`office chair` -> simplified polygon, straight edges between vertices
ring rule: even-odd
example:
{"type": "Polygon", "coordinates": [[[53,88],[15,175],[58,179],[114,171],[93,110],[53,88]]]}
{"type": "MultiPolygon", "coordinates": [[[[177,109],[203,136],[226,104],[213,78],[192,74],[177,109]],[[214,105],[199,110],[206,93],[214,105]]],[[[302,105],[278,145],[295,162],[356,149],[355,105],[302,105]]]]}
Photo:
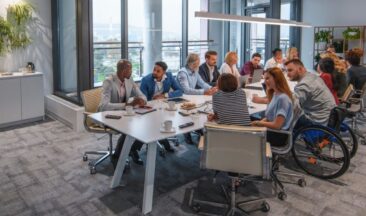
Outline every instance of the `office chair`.
{"type": "MultiPolygon", "coordinates": [[[[201,168],[219,171],[253,175],[258,176],[265,180],[270,180],[271,160],[272,155],[270,145],[266,141],[266,128],[247,127],[237,126],[220,125],[209,122],[205,124],[205,132],[204,145],[201,157],[201,168]]],[[[235,213],[247,214],[248,212],[243,209],[242,206],[256,202],[261,202],[260,208],[256,209],[267,213],[270,209],[269,204],[262,199],[257,199],[240,202],[236,202],[236,183],[240,177],[228,174],[231,180],[231,191],[227,192],[226,188],[223,185],[222,187],[227,203],[222,203],[193,199],[194,190],[192,190],[189,203],[190,207],[196,212],[201,211],[201,204],[222,208],[227,208],[226,215],[235,215],[235,213]]]]}
{"type": "Polygon", "coordinates": [[[290,129],[287,131],[283,130],[279,130],[267,129],[269,131],[284,134],[288,136],[287,142],[282,146],[270,146],[273,154],[273,161],[272,165],[271,176],[274,182],[275,186],[275,190],[279,199],[284,201],[287,197],[285,189],[282,183],[293,183],[289,182],[282,181],[277,177],[284,176],[297,178],[297,184],[302,187],[306,187],[306,182],[304,177],[305,176],[289,172],[284,172],[279,170],[279,165],[285,156],[289,154],[293,147],[293,128],[297,120],[302,113],[302,111],[297,100],[294,103],[294,109],[293,118],[290,129]],[[280,188],[280,192],[277,192],[278,187],[280,188]]]}
{"type": "Polygon", "coordinates": [[[88,161],[88,155],[101,155],[97,160],[93,162],[89,162],[90,174],[96,174],[96,166],[102,162],[113,154],[113,147],[112,136],[118,134],[118,132],[94,123],[91,120],[88,116],[98,111],[98,106],[101,100],[102,88],[97,88],[88,90],[81,92],[82,100],[85,108],[84,117],[84,126],[87,131],[93,133],[107,134],[109,137],[109,144],[108,151],[86,151],[83,156],[83,161],[88,161]]]}
{"type": "Polygon", "coordinates": [[[355,90],[351,98],[348,99],[346,103],[348,104],[348,111],[351,113],[349,117],[352,119],[352,128],[356,135],[360,138],[361,142],[361,144],[366,145],[366,138],[364,134],[359,130],[358,123],[357,121],[361,119],[365,119],[364,111],[365,113],[366,111],[366,82],[363,86],[362,90],[355,90]]]}

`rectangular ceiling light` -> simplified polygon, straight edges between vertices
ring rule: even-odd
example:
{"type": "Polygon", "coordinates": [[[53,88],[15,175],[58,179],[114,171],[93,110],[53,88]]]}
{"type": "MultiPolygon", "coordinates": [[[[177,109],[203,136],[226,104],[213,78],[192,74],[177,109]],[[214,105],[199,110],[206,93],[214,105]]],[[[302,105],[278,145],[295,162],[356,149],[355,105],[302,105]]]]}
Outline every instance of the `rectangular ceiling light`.
{"type": "Polygon", "coordinates": [[[257,23],[273,25],[281,25],[299,27],[312,27],[310,24],[306,23],[289,20],[275,19],[271,18],[267,18],[253,17],[247,16],[231,15],[227,14],[213,13],[196,11],[195,13],[195,17],[203,19],[213,20],[228,21],[240,22],[249,23],[257,23]]]}

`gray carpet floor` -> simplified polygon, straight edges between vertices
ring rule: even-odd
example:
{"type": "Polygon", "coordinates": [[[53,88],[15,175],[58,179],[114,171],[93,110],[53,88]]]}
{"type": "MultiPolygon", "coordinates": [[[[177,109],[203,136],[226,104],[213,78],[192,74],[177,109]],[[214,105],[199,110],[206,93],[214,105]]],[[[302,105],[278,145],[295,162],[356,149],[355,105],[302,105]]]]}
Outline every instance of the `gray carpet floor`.
{"type": "MultiPolygon", "coordinates": [[[[47,121],[0,132],[0,215],[141,215],[142,194],[144,173],[144,167],[133,165],[123,181],[124,186],[114,189],[109,188],[113,169],[109,161],[105,161],[102,165],[97,168],[97,174],[90,176],[87,162],[82,161],[82,155],[85,150],[107,149],[108,137],[103,137],[85,132],[81,133],[76,133],[58,121],[47,121]]],[[[326,181],[306,176],[307,185],[304,189],[296,185],[286,184],[288,195],[287,201],[280,201],[271,192],[269,183],[249,183],[243,188],[239,189],[239,199],[245,199],[249,196],[258,196],[266,198],[271,207],[271,211],[267,213],[257,212],[252,215],[353,215],[366,215],[366,146],[361,145],[356,156],[352,159],[350,168],[346,174],[336,180],[326,181]]],[[[212,173],[199,169],[199,153],[195,146],[182,144],[175,148],[176,152],[168,155],[165,159],[159,156],[157,160],[153,210],[151,214],[155,216],[166,215],[195,215],[187,205],[190,192],[194,189],[199,194],[203,193],[213,200],[223,200],[216,185],[211,184],[212,173]]],[[[224,173],[218,176],[219,181],[224,182],[224,173]]],[[[144,148],[141,153],[144,161],[146,156],[144,148]]],[[[365,133],[366,127],[362,126],[365,133]]]]}

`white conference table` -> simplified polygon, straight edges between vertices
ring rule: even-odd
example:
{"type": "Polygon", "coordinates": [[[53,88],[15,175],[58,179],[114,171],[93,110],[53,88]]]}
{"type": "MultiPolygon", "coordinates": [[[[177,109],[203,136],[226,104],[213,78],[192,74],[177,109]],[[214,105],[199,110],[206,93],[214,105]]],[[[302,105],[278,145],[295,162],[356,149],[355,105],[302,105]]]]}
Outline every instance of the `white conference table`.
{"type": "MultiPolygon", "coordinates": [[[[151,101],[148,103],[158,110],[156,111],[142,115],[137,114],[133,116],[125,116],[126,112],[124,111],[109,111],[101,112],[90,115],[90,118],[97,123],[104,125],[126,135],[125,141],[110,186],[112,188],[118,187],[120,183],[128,156],[132,145],[135,140],[136,139],[148,145],[145,173],[144,191],[143,196],[142,213],[146,214],[152,211],[153,195],[155,173],[155,169],[157,142],[159,140],[201,129],[203,128],[208,116],[204,114],[198,114],[194,116],[183,116],[178,113],[180,104],[177,105],[177,111],[169,111],[162,107],[167,107],[166,102],[151,101]],[[161,124],[167,120],[172,120],[176,132],[170,133],[164,133],[160,132],[161,124]],[[121,115],[123,117],[117,120],[105,118],[107,114],[121,115]],[[178,126],[188,122],[194,122],[194,125],[180,130],[178,126]]],[[[188,112],[192,113],[205,108],[211,111],[212,109],[211,100],[212,102],[212,96],[195,95],[185,95],[182,97],[198,105],[206,102],[206,105],[190,111],[188,112]]],[[[249,114],[260,112],[266,110],[266,104],[261,104],[251,103],[249,107],[249,114]]],[[[244,89],[247,96],[257,94],[260,96],[265,96],[264,92],[260,90],[244,89]]]]}

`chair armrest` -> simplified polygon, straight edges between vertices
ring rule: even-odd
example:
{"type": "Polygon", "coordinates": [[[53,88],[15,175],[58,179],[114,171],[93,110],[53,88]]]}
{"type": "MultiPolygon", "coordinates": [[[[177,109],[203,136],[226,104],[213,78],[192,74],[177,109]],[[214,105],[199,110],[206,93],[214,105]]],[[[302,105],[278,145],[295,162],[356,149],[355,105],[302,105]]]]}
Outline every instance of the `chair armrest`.
{"type": "Polygon", "coordinates": [[[283,130],[279,130],[267,128],[267,131],[269,131],[283,134],[292,135],[292,132],[290,131],[283,130]]]}
{"type": "Polygon", "coordinates": [[[89,115],[93,114],[95,113],[89,112],[84,111],[83,113],[85,117],[89,115]]]}

